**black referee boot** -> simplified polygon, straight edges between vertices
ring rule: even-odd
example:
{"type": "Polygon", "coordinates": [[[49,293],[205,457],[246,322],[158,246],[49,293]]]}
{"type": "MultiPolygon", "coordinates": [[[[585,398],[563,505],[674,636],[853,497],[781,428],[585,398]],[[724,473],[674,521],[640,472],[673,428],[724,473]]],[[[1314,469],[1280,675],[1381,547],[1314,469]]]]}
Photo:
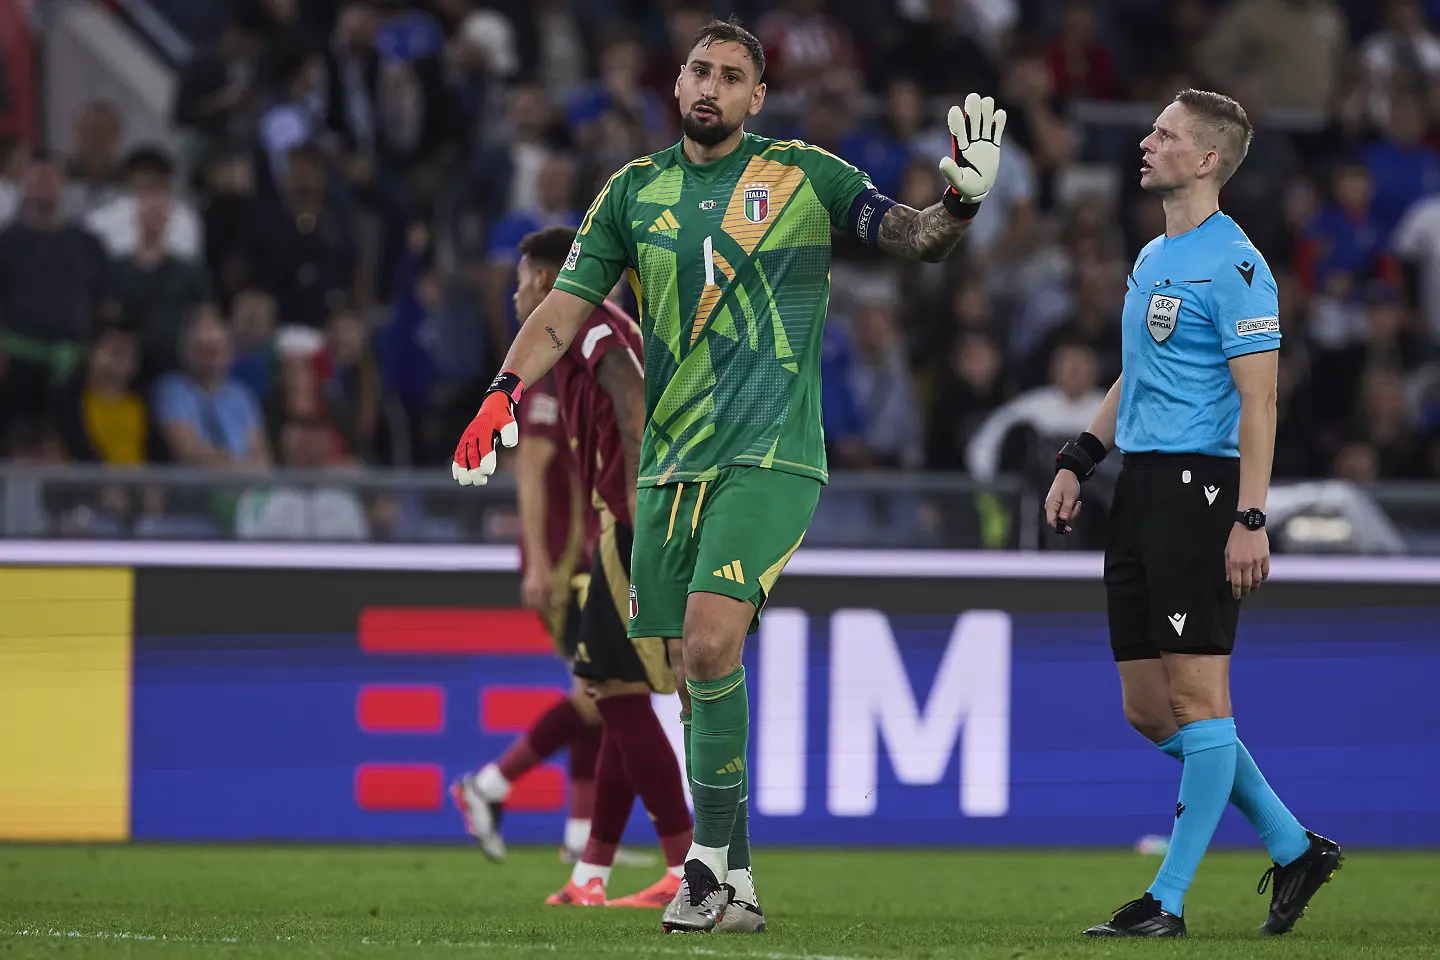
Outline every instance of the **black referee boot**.
{"type": "Polygon", "coordinates": [[[1086,937],[1185,937],[1187,933],[1183,918],[1164,911],[1150,893],[1146,892],[1142,898],[1132,901],[1119,908],[1112,919],[1083,931],[1086,937]]]}
{"type": "Polygon", "coordinates": [[[1303,915],[1310,901],[1324,884],[1328,883],[1344,862],[1341,847],[1335,842],[1306,830],[1310,843],[1310,850],[1285,867],[1275,863],[1266,871],[1257,887],[1257,893],[1262,894],[1273,879],[1272,897],[1268,916],[1262,927],[1262,932],[1269,935],[1281,935],[1289,932],[1303,915]]]}

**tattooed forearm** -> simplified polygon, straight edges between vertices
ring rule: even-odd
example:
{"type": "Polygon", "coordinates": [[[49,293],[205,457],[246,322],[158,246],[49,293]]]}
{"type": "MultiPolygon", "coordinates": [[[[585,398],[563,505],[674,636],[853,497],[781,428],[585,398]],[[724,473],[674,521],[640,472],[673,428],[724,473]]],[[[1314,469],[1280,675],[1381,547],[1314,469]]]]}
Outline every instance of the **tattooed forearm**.
{"type": "Polygon", "coordinates": [[[628,350],[610,350],[602,357],[596,369],[596,380],[611,398],[622,447],[627,483],[632,490],[638,478],[640,456],[645,420],[644,379],[639,363],[632,352],[628,350]]]}
{"type": "Polygon", "coordinates": [[[556,351],[565,351],[565,346],[563,342],[556,332],[554,328],[547,325],[544,329],[549,336],[556,351]]]}
{"type": "Polygon", "coordinates": [[[972,221],[958,219],[949,213],[942,203],[937,202],[921,211],[899,203],[887,211],[881,222],[879,234],[879,248],[885,251],[912,260],[939,262],[947,257],[967,231],[972,221]]]}

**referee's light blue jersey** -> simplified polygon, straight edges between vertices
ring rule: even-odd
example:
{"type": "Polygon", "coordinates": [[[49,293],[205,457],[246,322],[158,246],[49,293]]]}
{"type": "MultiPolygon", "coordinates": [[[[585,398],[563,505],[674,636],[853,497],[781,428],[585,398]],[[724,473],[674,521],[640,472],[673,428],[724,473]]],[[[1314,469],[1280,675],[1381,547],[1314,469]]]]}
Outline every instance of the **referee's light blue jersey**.
{"type": "Polygon", "coordinates": [[[1237,458],[1240,398],[1227,362],[1237,356],[1279,349],[1281,339],[1276,284],[1268,265],[1237,224],[1219,211],[1194,229],[1172,239],[1161,234],[1143,248],[1129,276],[1122,318],[1122,386],[1117,418],[1116,447],[1125,452],[1188,453],[1237,458]]]}

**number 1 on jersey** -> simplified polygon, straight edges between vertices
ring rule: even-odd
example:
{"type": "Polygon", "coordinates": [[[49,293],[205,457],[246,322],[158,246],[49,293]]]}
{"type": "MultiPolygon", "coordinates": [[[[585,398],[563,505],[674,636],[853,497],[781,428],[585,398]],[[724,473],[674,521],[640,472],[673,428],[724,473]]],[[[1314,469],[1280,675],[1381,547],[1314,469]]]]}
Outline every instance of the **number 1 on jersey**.
{"type": "Polygon", "coordinates": [[[715,286],[715,273],[713,252],[712,237],[707,235],[703,242],[703,251],[705,275],[705,286],[715,286]]]}

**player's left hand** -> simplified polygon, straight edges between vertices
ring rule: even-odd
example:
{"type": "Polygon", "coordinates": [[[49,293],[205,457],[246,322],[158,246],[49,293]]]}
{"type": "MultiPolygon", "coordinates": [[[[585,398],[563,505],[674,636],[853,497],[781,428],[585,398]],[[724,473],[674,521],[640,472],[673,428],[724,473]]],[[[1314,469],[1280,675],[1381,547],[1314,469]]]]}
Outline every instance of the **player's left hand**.
{"type": "Polygon", "coordinates": [[[1000,145],[1008,115],[1004,109],[996,109],[994,98],[971,93],[965,98],[964,107],[952,106],[948,114],[948,124],[952,141],[952,155],[941,160],[938,168],[960,201],[969,204],[979,203],[986,196],[996,180],[1000,156],[1000,145]]]}
{"type": "Polygon", "coordinates": [[[1227,574],[1233,597],[1237,599],[1257,588],[1268,577],[1270,570],[1270,551],[1267,532],[1263,529],[1253,531],[1236,523],[1231,530],[1225,553],[1227,574]]]}

